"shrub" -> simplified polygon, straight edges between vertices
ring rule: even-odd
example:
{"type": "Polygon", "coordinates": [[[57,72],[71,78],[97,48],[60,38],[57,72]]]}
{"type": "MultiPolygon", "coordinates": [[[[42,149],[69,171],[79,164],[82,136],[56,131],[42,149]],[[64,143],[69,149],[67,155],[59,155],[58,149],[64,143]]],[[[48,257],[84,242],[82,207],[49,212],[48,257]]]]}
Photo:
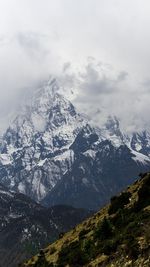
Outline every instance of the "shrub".
{"type": "Polygon", "coordinates": [[[143,184],[141,188],[139,189],[138,194],[138,201],[135,203],[134,208],[137,211],[139,211],[149,205],[150,205],[150,179],[146,179],[143,184]]]}
{"type": "Polygon", "coordinates": [[[131,234],[127,236],[126,235],[126,239],[125,242],[126,246],[125,248],[126,252],[131,259],[137,259],[139,254],[140,254],[140,248],[138,243],[134,236],[131,234]]]}
{"type": "Polygon", "coordinates": [[[108,211],[109,215],[110,215],[116,212],[120,209],[121,209],[126,205],[129,203],[129,198],[131,197],[131,193],[129,192],[124,192],[119,196],[115,196],[111,198],[111,203],[108,211]]]}
{"type": "Polygon", "coordinates": [[[106,255],[110,255],[111,253],[116,251],[118,244],[118,242],[117,241],[112,239],[113,240],[108,240],[105,242],[103,242],[103,244],[101,248],[101,252],[105,254],[106,255]]]}
{"type": "Polygon", "coordinates": [[[120,229],[120,227],[124,227],[127,223],[127,219],[128,220],[130,215],[130,211],[128,209],[124,208],[125,209],[120,209],[116,212],[115,217],[114,215],[111,219],[111,221],[116,228],[120,229]]]}
{"type": "Polygon", "coordinates": [[[37,267],[53,267],[53,266],[52,262],[51,264],[47,262],[47,261],[44,254],[43,253],[38,256],[38,260],[36,262],[34,266],[37,267]]]}
{"type": "Polygon", "coordinates": [[[84,229],[80,231],[79,235],[79,239],[85,238],[83,237],[90,231],[88,229],[84,229]]]}
{"type": "Polygon", "coordinates": [[[101,222],[98,224],[96,229],[94,233],[94,236],[96,239],[103,240],[107,239],[111,237],[113,232],[113,228],[111,223],[110,220],[105,217],[102,222],[101,222]]]}
{"type": "Polygon", "coordinates": [[[67,265],[68,264],[73,267],[76,266],[82,266],[88,262],[89,258],[88,256],[82,248],[81,250],[81,246],[80,242],[75,241],[68,245],[63,246],[60,252],[59,253],[58,261],[57,262],[57,266],[62,267],[67,265]]]}
{"type": "Polygon", "coordinates": [[[96,249],[94,242],[92,239],[88,239],[90,240],[85,240],[83,244],[83,249],[85,254],[88,255],[89,258],[91,258],[95,257],[96,249]]]}
{"type": "Polygon", "coordinates": [[[59,235],[59,239],[60,239],[66,234],[64,232],[60,232],[59,235]]]}

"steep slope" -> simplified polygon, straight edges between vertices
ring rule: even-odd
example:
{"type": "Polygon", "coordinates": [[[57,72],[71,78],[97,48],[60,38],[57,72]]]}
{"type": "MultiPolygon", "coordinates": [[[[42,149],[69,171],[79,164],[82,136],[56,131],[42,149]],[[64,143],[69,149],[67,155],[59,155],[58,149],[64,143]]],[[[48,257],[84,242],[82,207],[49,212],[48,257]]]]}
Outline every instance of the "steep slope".
{"type": "Polygon", "coordinates": [[[89,219],[88,219],[71,231],[67,233],[60,239],[45,249],[41,250],[39,254],[20,266],[25,267],[67,267],[65,266],[72,267],[98,267],[102,266],[111,267],[111,266],[120,267],[130,266],[135,267],[139,266],[146,267],[150,266],[150,236],[149,232],[150,222],[150,173],[144,174],[131,186],[127,190],[112,198],[110,204],[105,207],[89,219]]]}
{"type": "Polygon", "coordinates": [[[38,249],[53,241],[58,237],[61,232],[65,232],[74,227],[78,223],[91,214],[92,212],[81,209],[77,209],[70,207],[64,206],[52,207],[47,209],[38,204],[22,194],[18,194],[8,190],[8,189],[1,185],[0,186],[0,266],[12,266],[10,267],[17,266],[17,263],[21,261],[26,257],[33,255],[38,249]]]}

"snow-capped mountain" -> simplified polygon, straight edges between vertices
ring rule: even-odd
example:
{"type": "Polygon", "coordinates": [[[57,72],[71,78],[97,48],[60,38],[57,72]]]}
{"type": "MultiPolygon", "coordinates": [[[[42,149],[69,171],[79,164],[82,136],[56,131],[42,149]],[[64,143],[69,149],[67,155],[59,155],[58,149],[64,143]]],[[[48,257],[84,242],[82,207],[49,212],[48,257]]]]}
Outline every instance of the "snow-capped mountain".
{"type": "Polygon", "coordinates": [[[88,198],[92,198],[91,207],[96,208],[106,202],[109,197],[117,192],[131,182],[130,177],[137,176],[138,172],[147,170],[150,166],[150,134],[146,131],[142,133],[135,133],[127,137],[120,129],[118,118],[109,116],[105,124],[102,128],[90,126],[88,120],[82,115],[78,113],[72,103],[60,94],[58,85],[56,80],[50,80],[48,83],[36,90],[29,98],[28,102],[23,105],[18,115],[7,130],[3,136],[0,148],[0,182],[5,185],[14,190],[25,194],[37,201],[41,201],[47,205],[68,203],[76,206],[85,207],[89,206],[84,204],[84,200],[88,198]]]}
{"type": "Polygon", "coordinates": [[[43,87],[37,90],[34,93],[27,105],[24,105],[20,113],[12,123],[4,135],[0,150],[0,177],[1,182],[10,188],[28,195],[38,201],[39,201],[44,197],[71,166],[74,156],[73,151],[69,150],[69,147],[78,133],[80,128],[86,123],[85,119],[77,113],[73,105],[61,95],[58,94],[57,89],[57,84],[54,79],[43,87]]]}

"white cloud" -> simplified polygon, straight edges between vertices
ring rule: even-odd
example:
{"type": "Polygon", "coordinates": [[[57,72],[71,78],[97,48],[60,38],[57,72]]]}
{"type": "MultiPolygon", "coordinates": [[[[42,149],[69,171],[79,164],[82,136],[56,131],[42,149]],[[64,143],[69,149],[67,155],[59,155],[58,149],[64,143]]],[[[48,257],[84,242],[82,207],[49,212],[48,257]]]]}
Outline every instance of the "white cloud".
{"type": "Polygon", "coordinates": [[[69,68],[66,73],[61,76],[60,82],[67,91],[66,93],[81,112],[88,114],[91,119],[95,124],[100,126],[104,123],[106,119],[110,114],[116,116],[120,119],[123,130],[127,132],[140,131],[144,129],[150,130],[149,116],[150,110],[150,101],[149,97],[150,91],[150,85],[149,81],[145,81],[145,83],[140,83],[132,79],[128,73],[124,71],[120,71],[108,65],[100,63],[93,59],[88,61],[86,65],[76,69],[76,72],[68,63],[69,68]],[[73,94],[69,94],[70,91],[73,91],[73,94]]]}
{"type": "Polygon", "coordinates": [[[66,80],[62,79],[65,86],[74,88],[78,93],[76,100],[76,104],[86,110],[91,110],[91,114],[95,114],[93,106],[97,109],[97,117],[103,117],[101,112],[104,108],[109,112],[115,112],[126,121],[125,127],[132,128],[132,122],[137,125],[148,125],[149,99],[150,61],[149,57],[150,37],[149,24],[150,26],[150,4],[149,0],[81,0],[4,0],[0,0],[0,112],[2,117],[16,100],[25,87],[32,86],[49,75],[61,75],[62,65],[66,80]],[[74,73],[74,65],[80,69],[80,74],[76,75],[74,73]],[[92,58],[95,58],[97,62],[102,62],[96,68],[92,58]],[[86,68],[79,68],[85,64],[86,68]],[[88,57],[88,64],[85,62],[88,57]],[[74,75],[78,76],[74,80],[74,75]],[[82,103],[83,99],[86,104],[82,103]]]}

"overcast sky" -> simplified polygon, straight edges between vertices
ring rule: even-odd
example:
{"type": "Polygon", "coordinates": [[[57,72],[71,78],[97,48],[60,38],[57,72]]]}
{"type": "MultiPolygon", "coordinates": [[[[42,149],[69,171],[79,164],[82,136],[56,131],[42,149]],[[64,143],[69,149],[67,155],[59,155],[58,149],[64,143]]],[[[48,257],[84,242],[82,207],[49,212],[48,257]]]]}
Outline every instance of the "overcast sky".
{"type": "Polygon", "coordinates": [[[74,93],[73,101],[80,110],[87,113],[94,119],[99,125],[107,113],[115,114],[121,118],[123,127],[130,131],[137,129],[141,130],[143,127],[150,128],[149,116],[150,110],[150,28],[150,0],[0,0],[0,107],[1,125],[2,120],[11,108],[11,104],[15,103],[25,89],[25,88],[34,86],[41,80],[45,79],[51,74],[59,77],[67,89],[71,89],[74,93]]]}

